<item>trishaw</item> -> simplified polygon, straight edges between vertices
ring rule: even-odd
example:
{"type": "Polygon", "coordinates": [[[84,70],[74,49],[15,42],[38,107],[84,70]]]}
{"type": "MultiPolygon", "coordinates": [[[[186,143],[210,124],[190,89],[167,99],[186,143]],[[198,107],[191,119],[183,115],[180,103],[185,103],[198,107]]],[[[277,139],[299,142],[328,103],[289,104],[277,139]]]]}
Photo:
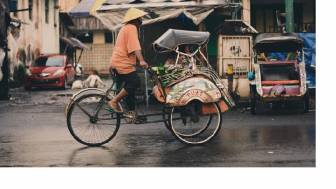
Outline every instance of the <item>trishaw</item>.
{"type": "MultiPolygon", "coordinates": [[[[169,131],[181,142],[191,145],[199,145],[207,143],[217,135],[221,127],[222,121],[222,113],[230,109],[235,106],[234,102],[229,93],[227,88],[215,72],[202,52],[201,48],[206,46],[210,34],[206,32],[179,30],[169,29],[151,45],[154,51],[158,53],[170,52],[174,52],[179,56],[186,56],[190,64],[189,68],[177,69],[167,71],[157,67],[149,67],[147,71],[155,85],[153,89],[153,95],[162,103],[163,111],[151,114],[144,114],[137,103],[136,111],[131,111],[123,110],[123,114],[115,113],[111,113],[105,110],[109,102],[122,87],[115,87],[117,82],[113,69],[110,70],[111,75],[113,82],[111,86],[108,90],[94,89],[90,88],[81,90],[70,99],[66,107],[65,114],[67,118],[67,126],[72,136],[79,142],[85,145],[92,146],[100,146],[110,141],[116,134],[121,124],[142,124],[158,122],[163,122],[169,131]],[[179,46],[186,44],[194,46],[195,50],[187,54],[179,51],[179,46]],[[198,65],[200,62],[200,56],[204,60],[205,65],[198,65]],[[149,117],[156,117],[160,118],[151,120],[149,117]]],[[[124,105],[119,104],[119,108],[122,110],[124,105]]],[[[175,67],[179,64],[176,60],[175,67]]]]}
{"type": "Polygon", "coordinates": [[[273,104],[283,105],[286,103],[292,103],[295,101],[299,101],[300,107],[304,109],[305,114],[309,109],[309,93],[306,76],[304,52],[303,48],[305,44],[304,42],[297,33],[263,33],[256,37],[253,48],[256,54],[254,68],[254,75],[252,75],[250,79],[255,79],[250,84],[250,90],[251,114],[256,114],[257,110],[257,102],[267,102],[273,104]],[[300,56],[301,53],[302,58],[300,63],[297,63],[300,56]]]}

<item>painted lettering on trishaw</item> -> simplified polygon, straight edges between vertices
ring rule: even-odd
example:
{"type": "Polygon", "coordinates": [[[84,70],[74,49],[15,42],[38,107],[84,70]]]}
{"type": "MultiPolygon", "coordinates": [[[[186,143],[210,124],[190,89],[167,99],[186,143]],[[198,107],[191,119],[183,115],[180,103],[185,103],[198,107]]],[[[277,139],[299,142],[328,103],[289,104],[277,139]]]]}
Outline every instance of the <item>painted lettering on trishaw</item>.
{"type": "Polygon", "coordinates": [[[187,91],[186,96],[190,98],[198,96],[202,96],[203,92],[204,91],[197,90],[193,90],[188,92],[187,91]]]}
{"type": "Polygon", "coordinates": [[[211,96],[203,91],[201,90],[191,90],[187,92],[181,97],[181,98],[179,102],[180,105],[186,104],[190,101],[194,99],[196,99],[200,100],[204,102],[211,102],[212,100],[211,96]]]}

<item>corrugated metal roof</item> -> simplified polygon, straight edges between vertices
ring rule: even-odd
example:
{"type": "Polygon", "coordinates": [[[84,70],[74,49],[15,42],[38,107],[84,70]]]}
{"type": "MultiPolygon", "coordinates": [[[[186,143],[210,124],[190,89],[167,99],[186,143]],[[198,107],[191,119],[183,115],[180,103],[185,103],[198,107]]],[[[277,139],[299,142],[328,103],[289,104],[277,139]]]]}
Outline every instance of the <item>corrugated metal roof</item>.
{"type": "MultiPolygon", "coordinates": [[[[229,11],[232,5],[225,0],[211,0],[203,1],[199,3],[195,1],[183,1],[174,2],[176,1],[166,2],[159,2],[152,0],[146,0],[141,3],[132,4],[128,3],[108,5],[108,1],[95,11],[95,16],[109,29],[114,31],[120,29],[122,26],[122,20],[128,9],[132,7],[137,8],[144,11],[149,14],[143,19],[143,25],[147,25],[163,21],[169,19],[177,18],[179,15],[183,14],[194,22],[195,25],[197,25],[201,22],[210,14],[216,9],[219,10],[225,10],[229,11]]],[[[127,1],[130,2],[136,2],[134,1],[127,1]]]]}

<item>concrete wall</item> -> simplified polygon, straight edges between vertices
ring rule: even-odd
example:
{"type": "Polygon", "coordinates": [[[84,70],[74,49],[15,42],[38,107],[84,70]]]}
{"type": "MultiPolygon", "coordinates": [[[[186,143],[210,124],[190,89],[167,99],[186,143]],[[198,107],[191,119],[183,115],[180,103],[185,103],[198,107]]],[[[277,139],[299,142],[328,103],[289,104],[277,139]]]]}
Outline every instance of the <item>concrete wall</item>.
{"type": "Polygon", "coordinates": [[[103,31],[99,31],[101,32],[97,32],[93,33],[93,44],[104,44],[105,42],[105,35],[103,31]]]}
{"type": "Polygon", "coordinates": [[[243,19],[246,23],[250,24],[251,23],[250,20],[251,11],[250,6],[251,3],[250,0],[242,0],[242,7],[243,7],[242,11],[243,9],[242,14],[242,21],[243,19]]]}
{"type": "MultiPolygon", "coordinates": [[[[112,43],[94,44],[90,43],[86,43],[87,46],[92,47],[92,51],[84,50],[81,57],[81,58],[79,62],[82,66],[84,70],[84,74],[91,74],[93,70],[97,69],[99,73],[108,74],[109,66],[109,61],[112,55],[113,45],[112,43]]],[[[79,56],[80,51],[78,51],[76,56],[79,56]]],[[[99,37],[96,38],[100,39],[99,37]]]]}

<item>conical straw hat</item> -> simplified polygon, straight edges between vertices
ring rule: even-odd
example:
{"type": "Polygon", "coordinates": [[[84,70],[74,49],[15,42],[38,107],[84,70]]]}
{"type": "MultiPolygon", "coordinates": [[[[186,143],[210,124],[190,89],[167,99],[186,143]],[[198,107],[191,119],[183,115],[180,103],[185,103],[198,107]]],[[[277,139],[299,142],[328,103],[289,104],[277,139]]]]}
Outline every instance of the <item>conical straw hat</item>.
{"type": "Polygon", "coordinates": [[[124,18],[122,23],[124,24],[125,23],[130,21],[144,16],[148,14],[147,13],[141,10],[135,8],[132,8],[128,9],[128,10],[124,18]]]}

